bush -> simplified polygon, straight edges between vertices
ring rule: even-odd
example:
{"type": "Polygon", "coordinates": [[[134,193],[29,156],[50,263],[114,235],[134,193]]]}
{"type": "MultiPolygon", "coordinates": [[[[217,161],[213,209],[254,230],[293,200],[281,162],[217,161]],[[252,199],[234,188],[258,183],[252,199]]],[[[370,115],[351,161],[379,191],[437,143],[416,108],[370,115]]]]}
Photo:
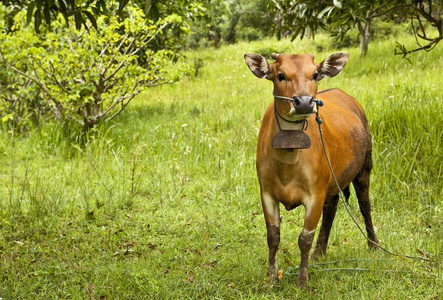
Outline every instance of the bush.
{"type": "MultiPolygon", "coordinates": [[[[71,20],[68,27],[61,15],[51,23],[51,30],[43,29],[40,35],[34,35],[33,26],[26,26],[26,16],[24,12],[18,13],[14,19],[14,24],[7,33],[6,28],[0,33],[1,95],[0,114],[4,122],[10,122],[13,127],[30,122],[39,124],[48,116],[64,123],[75,121],[85,132],[100,123],[108,122],[124,110],[134,97],[145,88],[177,81],[192,70],[190,66],[185,64],[172,68],[173,62],[177,60],[177,55],[171,50],[167,50],[169,45],[175,45],[174,35],[169,32],[172,24],[179,24],[183,22],[181,17],[172,15],[154,22],[144,19],[142,10],[128,5],[125,10],[125,20],[120,20],[117,16],[109,17],[102,16],[97,19],[99,31],[89,28],[77,30],[71,20]],[[165,47],[158,50],[154,46],[160,39],[165,47]]],[[[0,6],[0,22],[4,24],[8,11],[6,7],[0,6]]]]}
{"type": "Polygon", "coordinates": [[[263,39],[265,37],[263,33],[263,32],[255,28],[249,27],[239,29],[237,34],[240,40],[244,40],[249,42],[251,41],[263,39]]]}

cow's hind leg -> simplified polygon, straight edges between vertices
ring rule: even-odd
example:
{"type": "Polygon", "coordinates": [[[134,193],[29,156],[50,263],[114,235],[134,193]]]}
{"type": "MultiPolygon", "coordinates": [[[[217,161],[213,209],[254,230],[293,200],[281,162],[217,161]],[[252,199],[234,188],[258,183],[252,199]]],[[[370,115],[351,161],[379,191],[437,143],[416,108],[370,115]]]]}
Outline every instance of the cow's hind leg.
{"type": "MultiPolygon", "coordinates": [[[[327,248],[330,232],[336,213],[339,200],[339,195],[336,195],[325,199],[325,202],[323,207],[322,222],[314,251],[311,257],[312,259],[316,260],[320,257],[326,254],[327,248]]],[[[347,202],[348,198],[349,200],[350,195],[349,186],[342,190],[347,202]]]]}
{"type": "Polygon", "coordinates": [[[339,197],[340,196],[336,195],[326,199],[323,208],[322,224],[321,225],[315,248],[311,257],[312,259],[316,260],[320,257],[326,254],[328,241],[331,228],[336,214],[339,197]]]}
{"type": "MultiPolygon", "coordinates": [[[[372,160],[369,154],[364,168],[357,176],[353,181],[354,186],[358,200],[360,210],[364,218],[367,234],[369,239],[374,242],[378,243],[374,230],[371,215],[371,202],[369,197],[370,175],[371,170],[372,166],[372,160]]],[[[378,247],[372,242],[368,241],[368,244],[371,249],[377,249],[378,247]]]]}

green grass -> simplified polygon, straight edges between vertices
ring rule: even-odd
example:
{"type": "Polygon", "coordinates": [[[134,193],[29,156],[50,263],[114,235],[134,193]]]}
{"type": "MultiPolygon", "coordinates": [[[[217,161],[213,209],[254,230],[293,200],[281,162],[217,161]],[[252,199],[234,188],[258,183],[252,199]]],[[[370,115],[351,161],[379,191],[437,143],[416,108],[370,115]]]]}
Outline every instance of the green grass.
{"type": "MultiPolygon", "coordinates": [[[[429,263],[393,257],[380,251],[372,253],[341,204],[332,229],[328,253],[323,261],[331,261],[358,258],[366,260],[342,262],[335,267],[354,267],[372,269],[368,272],[345,271],[313,272],[307,290],[296,290],[296,276],[286,275],[272,290],[266,279],[267,255],[266,234],[255,171],[255,148],[262,115],[271,99],[272,83],[252,76],[242,58],[245,52],[312,52],[318,62],[334,51],[326,37],[319,35],[315,41],[266,40],[189,53],[188,59],[201,58],[204,63],[197,77],[188,78],[177,84],[150,89],[139,97],[113,123],[93,131],[84,145],[78,146],[74,132],[49,124],[25,137],[14,137],[6,130],[0,131],[0,298],[7,299],[164,299],[202,298],[207,299],[292,299],[296,298],[327,299],[441,299],[443,281],[426,273],[442,274],[443,246],[443,112],[442,47],[413,55],[411,64],[392,54],[395,38],[373,42],[365,59],[358,57],[358,48],[340,49],[350,52],[352,58],[338,77],[322,80],[320,88],[338,87],[356,97],[367,112],[374,144],[371,196],[373,201],[373,219],[381,245],[396,253],[427,256],[434,261],[429,263]],[[416,273],[386,272],[382,270],[411,271],[416,273]]],[[[302,226],[303,208],[288,212],[283,210],[282,240],[279,252],[279,268],[285,271],[299,263],[298,235],[302,226]]],[[[354,194],[350,201],[352,213],[362,222],[354,194]]]]}

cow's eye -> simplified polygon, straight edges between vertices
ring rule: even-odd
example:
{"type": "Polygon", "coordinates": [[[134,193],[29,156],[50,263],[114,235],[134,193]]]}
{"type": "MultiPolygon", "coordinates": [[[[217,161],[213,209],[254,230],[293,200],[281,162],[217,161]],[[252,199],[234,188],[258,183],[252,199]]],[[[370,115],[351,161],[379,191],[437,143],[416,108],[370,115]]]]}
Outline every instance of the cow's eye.
{"type": "Polygon", "coordinates": [[[278,76],[279,81],[281,81],[285,80],[285,76],[281,73],[278,73],[277,78],[278,76]]]}
{"type": "Polygon", "coordinates": [[[312,79],[316,81],[318,80],[319,74],[317,71],[313,76],[312,79]]]}

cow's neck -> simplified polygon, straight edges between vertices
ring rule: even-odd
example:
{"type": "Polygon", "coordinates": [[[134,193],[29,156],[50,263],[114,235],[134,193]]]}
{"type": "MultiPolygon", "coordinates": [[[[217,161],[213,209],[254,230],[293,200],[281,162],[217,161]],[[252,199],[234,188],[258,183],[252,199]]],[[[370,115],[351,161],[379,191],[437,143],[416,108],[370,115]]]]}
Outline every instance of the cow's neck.
{"type": "MultiPolygon", "coordinates": [[[[270,147],[270,151],[272,152],[274,159],[280,163],[287,164],[292,164],[290,165],[296,164],[299,160],[301,149],[293,149],[292,151],[288,151],[283,149],[275,149],[272,147],[272,141],[274,137],[280,130],[276,119],[274,114],[272,122],[273,124],[272,128],[274,129],[269,131],[269,137],[268,141],[271,142],[268,146],[270,147]]],[[[283,120],[279,119],[279,122],[281,130],[302,130],[304,123],[290,123],[283,120]]]]}

